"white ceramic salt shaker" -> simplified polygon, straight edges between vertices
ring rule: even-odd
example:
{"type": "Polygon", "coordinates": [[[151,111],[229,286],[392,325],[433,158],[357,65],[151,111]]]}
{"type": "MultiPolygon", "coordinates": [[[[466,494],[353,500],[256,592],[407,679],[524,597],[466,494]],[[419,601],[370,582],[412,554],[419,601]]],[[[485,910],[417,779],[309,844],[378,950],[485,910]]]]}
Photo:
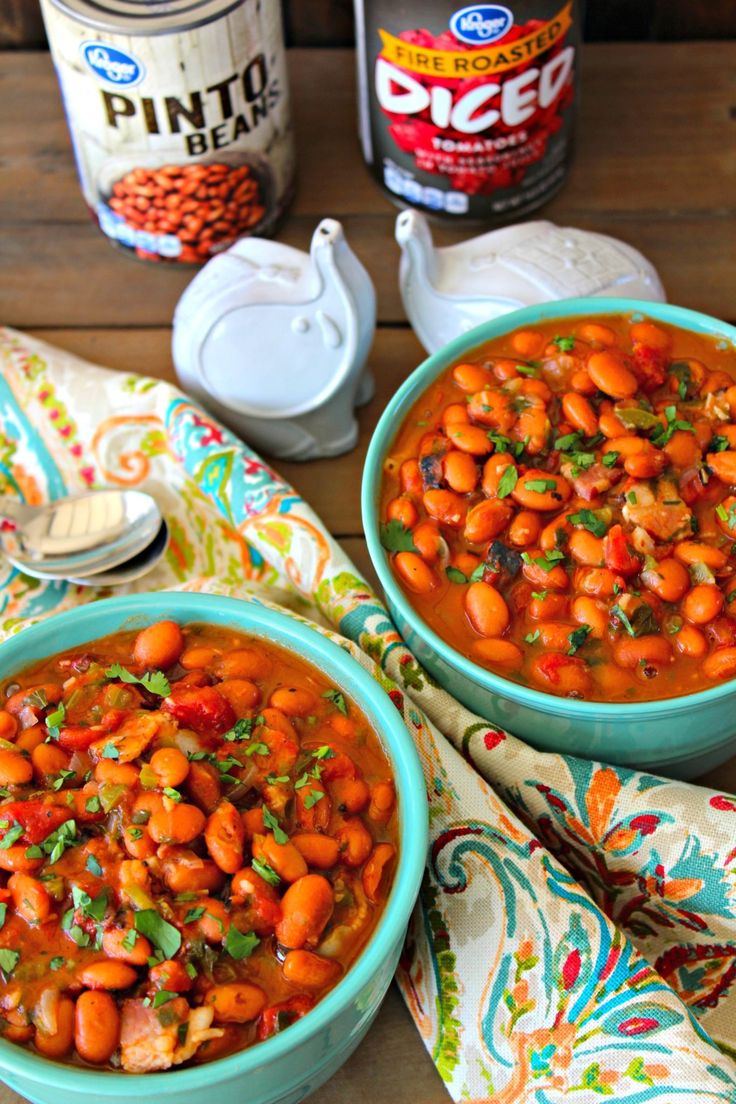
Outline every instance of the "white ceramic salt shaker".
{"type": "Polygon", "coordinates": [[[569,227],[559,227],[549,221],[530,221],[498,229],[449,247],[435,248],[427,219],[417,210],[404,210],[397,217],[395,234],[402,251],[400,270],[401,295],[409,321],[426,349],[431,353],[472,327],[518,308],[544,302],[583,296],[623,296],[665,302],[665,293],[656,270],[646,258],[635,249],[609,236],[569,227]]]}
{"type": "Polygon", "coordinates": [[[309,253],[267,239],[245,238],[208,262],[186,289],[175,310],[172,352],[181,385],[253,447],[281,459],[305,460],[338,455],[356,446],[358,430],[353,408],[370,400],[374,389],[373,378],[365,367],[375,328],[376,312],[375,291],[370,277],[346,242],[341,223],[324,218],[314,232],[309,253]]]}

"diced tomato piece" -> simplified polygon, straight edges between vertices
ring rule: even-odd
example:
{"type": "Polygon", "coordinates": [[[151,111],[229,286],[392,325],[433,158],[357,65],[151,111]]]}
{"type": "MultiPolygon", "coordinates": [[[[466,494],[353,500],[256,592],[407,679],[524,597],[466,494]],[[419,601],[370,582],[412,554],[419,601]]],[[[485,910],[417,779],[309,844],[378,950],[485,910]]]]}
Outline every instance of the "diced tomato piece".
{"type": "Polygon", "coordinates": [[[640,558],[632,553],[628,545],[621,525],[614,525],[609,530],[604,540],[604,556],[607,568],[624,576],[633,574],[640,570],[642,562],[640,558]]]}
{"type": "Polygon", "coordinates": [[[262,1012],[259,1020],[257,1034],[260,1042],[281,1031],[311,1010],[314,1006],[314,998],[301,993],[277,1004],[269,1006],[262,1012]]]}
{"type": "Polygon", "coordinates": [[[667,361],[663,351],[641,344],[635,344],[633,351],[633,370],[644,391],[649,392],[654,391],[664,383],[667,377],[667,371],[666,367],[667,361]]]}
{"type": "Polygon", "coordinates": [[[67,751],[85,751],[96,740],[100,738],[102,732],[98,726],[74,726],[61,727],[57,741],[67,751]]]}
{"type": "Polygon", "coordinates": [[[189,728],[202,735],[221,735],[236,724],[237,717],[230,703],[213,687],[206,686],[194,688],[175,685],[170,695],[163,701],[162,710],[175,717],[182,726],[189,728]]]}
{"type": "Polygon", "coordinates": [[[23,839],[26,844],[38,844],[66,821],[74,817],[68,806],[61,807],[39,801],[30,800],[23,802],[11,802],[0,806],[0,822],[8,821],[8,827],[0,829],[3,835],[16,823],[23,827],[23,839]]]}

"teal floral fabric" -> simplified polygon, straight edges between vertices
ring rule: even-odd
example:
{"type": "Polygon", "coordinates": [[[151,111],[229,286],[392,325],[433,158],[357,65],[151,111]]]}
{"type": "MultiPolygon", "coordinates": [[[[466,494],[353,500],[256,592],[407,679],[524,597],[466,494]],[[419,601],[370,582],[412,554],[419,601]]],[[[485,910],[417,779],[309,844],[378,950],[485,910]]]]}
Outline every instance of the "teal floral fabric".
{"type": "MultiPolygon", "coordinates": [[[[464,708],[431,681],[401,640],[384,606],[305,502],[260,458],[174,388],[161,382],[106,371],[12,331],[0,331],[0,492],[35,503],[86,487],[137,486],[156,495],[172,534],[165,558],[153,574],[129,589],[180,588],[223,591],[274,604],[338,639],[375,677],[400,711],[422,761],[426,782],[431,841],[426,874],[400,963],[398,982],[424,1043],[454,1099],[509,1104],[590,1104],[606,1096],[620,1102],[736,1101],[736,797],[622,768],[538,752],[464,708]]],[[[0,560],[0,634],[19,632],[28,621],[105,596],[105,592],[31,580],[0,560]]]]}

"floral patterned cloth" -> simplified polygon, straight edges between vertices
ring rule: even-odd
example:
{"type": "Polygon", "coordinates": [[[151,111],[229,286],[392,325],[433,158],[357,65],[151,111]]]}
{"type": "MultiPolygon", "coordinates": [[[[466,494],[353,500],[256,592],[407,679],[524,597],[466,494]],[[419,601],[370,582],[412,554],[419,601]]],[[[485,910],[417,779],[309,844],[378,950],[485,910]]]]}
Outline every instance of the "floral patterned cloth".
{"type": "MultiPolygon", "coordinates": [[[[218,589],[286,607],[342,641],[392,697],[419,749],[427,786],[431,838],[426,875],[397,979],[427,1049],[454,1099],[549,1104],[571,1100],[586,1104],[606,1096],[632,1104],[648,1101],[736,1101],[736,799],[696,787],[598,763],[540,753],[467,711],[430,680],[400,639],[384,607],[306,503],[264,462],[169,384],[100,369],[18,333],[0,330],[0,490],[33,503],[92,486],[136,486],[155,494],[172,534],[165,558],[153,574],[128,589],[218,589]]],[[[29,579],[1,562],[0,633],[5,637],[33,619],[103,596],[104,592],[29,579]]]]}

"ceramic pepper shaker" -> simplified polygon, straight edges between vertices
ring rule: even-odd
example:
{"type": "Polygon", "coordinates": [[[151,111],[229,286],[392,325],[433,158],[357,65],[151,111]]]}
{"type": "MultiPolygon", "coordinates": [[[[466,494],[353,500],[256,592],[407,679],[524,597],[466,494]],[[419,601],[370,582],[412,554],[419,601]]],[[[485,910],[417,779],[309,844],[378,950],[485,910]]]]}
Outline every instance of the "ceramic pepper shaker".
{"type": "Polygon", "coordinates": [[[307,460],[344,453],[356,445],[358,430],[354,409],[372,398],[374,380],[365,367],[375,328],[376,310],[375,291],[370,277],[347,243],[340,222],[324,218],[314,232],[309,253],[278,242],[256,238],[243,239],[209,262],[182,294],[174,315],[173,357],[181,384],[252,446],[275,457],[292,460],[307,460]]]}
{"type": "Polygon", "coordinates": [[[621,296],[665,302],[665,293],[656,270],[646,258],[635,249],[609,236],[569,227],[559,227],[549,221],[532,221],[494,230],[449,247],[435,248],[427,219],[418,211],[406,210],[397,215],[395,235],[402,251],[400,270],[401,295],[409,321],[426,349],[431,353],[474,326],[515,309],[543,302],[582,296],[621,296]]]}

